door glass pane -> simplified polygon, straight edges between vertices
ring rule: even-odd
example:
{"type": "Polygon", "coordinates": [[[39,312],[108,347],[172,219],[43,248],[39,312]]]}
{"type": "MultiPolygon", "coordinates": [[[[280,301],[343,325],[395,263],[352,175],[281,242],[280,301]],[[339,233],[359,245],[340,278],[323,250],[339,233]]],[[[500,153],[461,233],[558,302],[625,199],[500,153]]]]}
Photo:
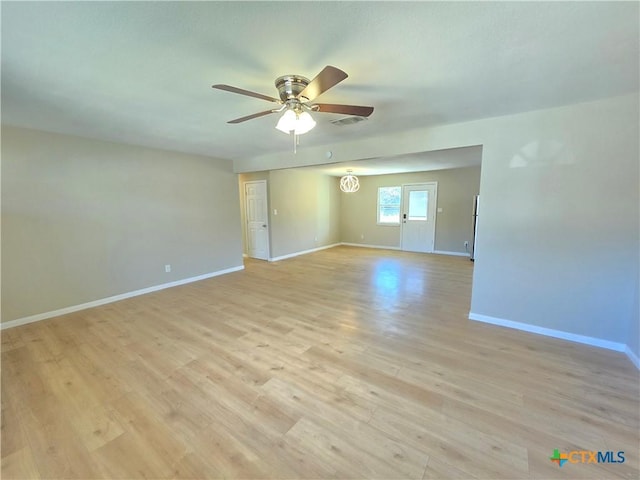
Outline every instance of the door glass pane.
{"type": "Polygon", "coordinates": [[[428,191],[409,191],[409,198],[408,219],[416,221],[427,221],[428,199],[428,191]]]}

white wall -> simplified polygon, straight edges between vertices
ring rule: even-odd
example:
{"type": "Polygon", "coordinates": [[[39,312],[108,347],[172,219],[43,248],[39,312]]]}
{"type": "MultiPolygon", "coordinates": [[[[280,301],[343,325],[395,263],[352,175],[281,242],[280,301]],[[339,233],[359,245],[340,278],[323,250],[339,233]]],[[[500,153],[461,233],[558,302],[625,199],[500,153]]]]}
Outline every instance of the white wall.
{"type": "Polygon", "coordinates": [[[241,266],[241,231],[237,180],[230,161],[9,127],[2,127],[2,322],[67,308],[151,287],[241,266]],[[172,265],[171,273],[165,273],[164,264],[172,265]]]}
{"type": "Polygon", "coordinates": [[[481,210],[471,309],[474,314],[630,345],[637,350],[637,339],[629,338],[637,332],[634,294],[637,288],[639,243],[638,184],[638,122],[639,96],[635,94],[581,104],[412,131],[333,145],[300,149],[296,155],[269,155],[234,161],[235,171],[249,171],[274,165],[298,166],[328,163],[323,152],[331,150],[335,162],[475,145],[484,145],[480,188],[481,210]]]}

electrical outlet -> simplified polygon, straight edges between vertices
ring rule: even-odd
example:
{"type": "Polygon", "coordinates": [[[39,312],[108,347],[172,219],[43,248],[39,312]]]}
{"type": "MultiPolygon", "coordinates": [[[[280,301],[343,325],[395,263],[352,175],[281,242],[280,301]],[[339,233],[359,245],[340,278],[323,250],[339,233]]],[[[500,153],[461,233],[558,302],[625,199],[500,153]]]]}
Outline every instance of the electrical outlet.
{"type": "Polygon", "coordinates": [[[365,237],[364,234],[361,234],[361,240],[364,240],[365,237]]]}
{"type": "Polygon", "coordinates": [[[166,273],[170,273],[171,271],[171,266],[170,264],[166,264],[165,267],[165,271],[166,273]]]}

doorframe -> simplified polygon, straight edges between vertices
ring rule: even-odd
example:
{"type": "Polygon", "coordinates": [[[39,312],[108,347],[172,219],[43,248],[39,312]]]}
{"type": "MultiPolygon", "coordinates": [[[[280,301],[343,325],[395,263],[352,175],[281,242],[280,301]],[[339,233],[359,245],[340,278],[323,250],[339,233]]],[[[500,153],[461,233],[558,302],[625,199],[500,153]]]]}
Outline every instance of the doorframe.
{"type": "Polygon", "coordinates": [[[404,191],[405,187],[420,186],[433,186],[435,191],[434,198],[433,233],[432,243],[433,247],[431,252],[424,252],[427,253],[433,253],[436,251],[435,244],[437,222],[437,208],[438,186],[438,181],[430,181],[428,182],[419,182],[405,183],[401,184],[401,193],[400,216],[400,250],[404,251],[403,245],[404,241],[404,237],[403,232],[405,223],[402,222],[403,218],[402,217],[405,206],[404,197],[405,199],[404,191]]]}
{"type": "Polygon", "coordinates": [[[270,243],[270,233],[271,229],[270,212],[268,186],[268,182],[265,178],[261,180],[251,180],[242,182],[243,213],[243,224],[245,248],[246,252],[242,255],[251,258],[255,258],[259,260],[265,260],[269,261],[271,257],[270,243]],[[266,248],[267,252],[266,259],[261,259],[256,257],[252,257],[249,253],[249,240],[248,236],[249,232],[248,224],[247,205],[247,198],[246,185],[249,184],[264,184],[265,188],[265,199],[267,219],[266,221],[267,225],[266,248]]]}

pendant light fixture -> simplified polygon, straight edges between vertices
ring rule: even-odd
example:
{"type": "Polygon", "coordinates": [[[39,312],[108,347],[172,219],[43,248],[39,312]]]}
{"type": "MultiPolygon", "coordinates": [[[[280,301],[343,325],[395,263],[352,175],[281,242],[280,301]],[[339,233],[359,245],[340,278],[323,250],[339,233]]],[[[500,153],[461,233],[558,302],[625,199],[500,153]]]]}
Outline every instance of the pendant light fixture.
{"type": "Polygon", "coordinates": [[[343,176],[340,181],[340,188],[343,192],[348,193],[353,193],[359,190],[359,186],[360,187],[358,178],[352,174],[352,169],[347,169],[347,175],[343,176]]]}

